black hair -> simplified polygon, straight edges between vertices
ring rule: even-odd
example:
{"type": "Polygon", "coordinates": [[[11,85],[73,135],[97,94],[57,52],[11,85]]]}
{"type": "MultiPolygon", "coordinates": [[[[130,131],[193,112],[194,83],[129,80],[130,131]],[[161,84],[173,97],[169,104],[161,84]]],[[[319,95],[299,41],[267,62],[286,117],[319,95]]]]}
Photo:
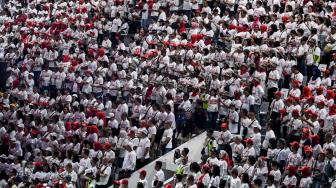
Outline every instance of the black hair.
{"type": "Polygon", "coordinates": [[[187,155],[189,153],[189,149],[187,148],[183,148],[183,150],[187,155]]]}
{"type": "Polygon", "coordinates": [[[267,180],[271,182],[273,185],[274,181],[274,176],[269,174],[267,177],[267,180]]]}
{"type": "Polygon", "coordinates": [[[213,167],[213,173],[212,171],[213,174],[211,175],[215,176],[213,177],[220,176],[220,170],[219,166],[215,165],[213,165],[212,169],[213,167]]]}
{"type": "Polygon", "coordinates": [[[156,166],[158,166],[161,170],[162,166],[162,162],[160,161],[156,161],[156,166]]]}
{"type": "Polygon", "coordinates": [[[248,158],[248,162],[250,165],[254,165],[256,161],[256,158],[253,156],[249,156],[248,158]]]}
{"type": "Polygon", "coordinates": [[[137,184],[137,188],[144,188],[144,186],[142,182],[138,182],[137,184]]]}
{"type": "Polygon", "coordinates": [[[254,183],[256,186],[261,186],[262,184],[262,180],[258,179],[256,179],[255,178],[254,183]]]}
{"type": "Polygon", "coordinates": [[[181,182],[183,178],[182,174],[176,174],[175,176],[177,181],[180,182],[181,182]]]}
{"type": "Polygon", "coordinates": [[[200,165],[196,162],[192,162],[190,165],[190,170],[193,172],[199,172],[200,170],[200,165]]]}
{"type": "Polygon", "coordinates": [[[169,105],[165,105],[165,109],[168,111],[171,111],[171,106],[169,105]]]}
{"type": "Polygon", "coordinates": [[[242,176],[242,183],[249,183],[249,177],[248,173],[243,173],[242,176]]]}
{"type": "Polygon", "coordinates": [[[271,165],[277,167],[278,167],[278,162],[274,160],[272,162],[271,160],[271,165]]]}

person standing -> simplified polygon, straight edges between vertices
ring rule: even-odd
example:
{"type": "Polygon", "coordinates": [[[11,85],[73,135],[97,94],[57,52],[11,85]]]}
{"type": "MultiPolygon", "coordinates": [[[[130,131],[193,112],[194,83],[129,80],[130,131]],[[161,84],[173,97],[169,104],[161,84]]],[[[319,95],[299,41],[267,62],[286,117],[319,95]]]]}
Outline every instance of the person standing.
{"type": "Polygon", "coordinates": [[[142,10],[141,21],[141,27],[145,28],[146,29],[147,29],[149,25],[148,20],[149,22],[149,6],[146,0],[142,10]]]}
{"type": "Polygon", "coordinates": [[[280,74],[278,70],[276,69],[277,65],[274,63],[270,64],[271,70],[268,76],[267,89],[268,89],[267,94],[267,96],[268,102],[272,102],[273,98],[274,98],[274,94],[278,89],[278,82],[280,79],[280,74]]]}
{"type": "Polygon", "coordinates": [[[173,131],[169,122],[165,122],[164,125],[165,130],[164,130],[160,143],[160,147],[162,151],[162,153],[163,155],[167,153],[172,150],[172,143],[173,135],[173,131]]]}
{"type": "Polygon", "coordinates": [[[165,175],[162,169],[162,162],[160,161],[156,161],[155,165],[154,169],[155,167],[155,174],[153,179],[152,186],[154,188],[161,188],[163,185],[165,179],[165,175]]]}
{"type": "Polygon", "coordinates": [[[97,179],[96,188],[107,188],[108,186],[109,181],[111,174],[112,169],[110,165],[110,159],[108,157],[104,157],[102,161],[102,165],[98,168],[96,178],[97,179]]]}
{"type": "Polygon", "coordinates": [[[321,60],[321,50],[316,44],[316,40],[314,39],[310,39],[308,42],[309,45],[308,50],[307,57],[306,57],[307,75],[307,80],[311,80],[310,79],[313,75],[313,65],[318,66],[321,60]]]}
{"type": "Polygon", "coordinates": [[[136,153],[133,149],[133,143],[129,141],[124,145],[126,152],[123,163],[122,168],[122,169],[119,174],[119,179],[122,178],[128,178],[132,174],[135,169],[136,165],[136,153]]]}
{"type": "Polygon", "coordinates": [[[136,150],[137,160],[136,164],[137,169],[141,168],[146,165],[147,165],[150,159],[149,153],[150,147],[151,142],[147,136],[148,133],[147,129],[143,128],[142,127],[139,131],[139,135],[138,136],[140,139],[138,146],[136,150]]]}

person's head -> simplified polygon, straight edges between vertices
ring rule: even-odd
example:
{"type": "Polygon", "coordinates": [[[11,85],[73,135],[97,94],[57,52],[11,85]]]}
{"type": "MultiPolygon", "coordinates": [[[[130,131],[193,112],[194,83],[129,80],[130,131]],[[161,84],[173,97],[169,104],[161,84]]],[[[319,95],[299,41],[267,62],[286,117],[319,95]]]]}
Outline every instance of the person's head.
{"type": "Polygon", "coordinates": [[[212,129],[208,129],[207,132],[207,136],[208,138],[212,138],[213,136],[214,131],[212,129]]]}
{"type": "Polygon", "coordinates": [[[196,173],[200,171],[200,165],[196,162],[192,162],[190,165],[190,171],[194,173],[196,173]]]}
{"type": "Polygon", "coordinates": [[[183,178],[183,175],[181,174],[175,174],[175,178],[176,182],[182,182],[183,178]]]}
{"type": "Polygon", "coordinates": [[[96,166],[97,162],[98,162],[98,158],[94,157],[90,160],[90,163],[92,167],[96,166]]]}
{"type": "Polygon", "coordinates": [[[133,149],[133,145],[130,141],[129,143],[127,143],[124,147],[126,151],[131,152],[133,149]]]}
{"type": "Polygon", "coordinates": [[[165,109],[167,113],[170,113],[171,111],[171,106],[167,104],[167,105],[164,106],[165,109]]]}
{"type": "Polygon", "coordinates": [[[109,164],[110,160],[110,158],[108,157],[104,157],[102,161],[102,164],[107,165],[109,164]]]}
{"type": "Polygon", "coordinates": [[[256,163],[256,158],[253,156],[249,156],[248,159],[248,164],[253,165],[256,163]]]}
{"type": "Polygon", "coordinates": [[[272,161],[271,162],[271,169],[274,170],[278,169],[278,162],[274,160],[272,161]]]}
{"type": "Polygon", "coordinates": [[[162,162],[160,161],[156,161],[155,166],[155,170],[157,171],[161,170],[162,166],[162,162]]]}
{"type": "Polygon", "coordinates": [[[171,122],[164,122],[164,128],[166,129],[170,129],[171,127],[171,122]]]}
{"type": "Polygon", "coordinates": [[[317,157],[317,159],[319,162],[323,162],[325,159],[325,153],[321,152],[320,152],[317,157]]]}
{"type": "Polygon", "coordinates": [[[255,119],[255,112],[254,111],[250,111],[248,114],[248,117],[253,120],[255,119]]]}
{"type": "Polygon", "coordinates": [[[237,168],[233,168],[231,172],[232,175],[235,179],[238,175],[238,169],[237,168]]]}
{"type": "Polygon", "coordinates": [[[329,148],[327,149],[326,150],[326,156],[328,159],[332,159],[333,157],[333,150],[329,148]]]}
{"type": "Polygon", "coordinates": [[[332,134],[331,133],[327,133],[325,136],[325,139],[326,143],[330,143],[332,140],[332,134]]]}
{"type": "Polygon", "coordinates": [[[255,179],[253,182],[255,188],[261,188],[262,184],[262,180],[260,179],[255,179]]]}
{"type": "Polygon", "coordinates": [[[139,171],[139,177],[141,180],[145,179],[147,174],[146,170],[143,169],[139,171]]]}
{"type": "Polygon", "coordinates": [[[207,164],[203,164],[201,170],[202,173],[205,174],[210,172],[210,166],[207,164]]]}
{"type": "Polygon", "coordinates": [[[181,150],[181,155],[184,156],[188,156],[189,150],[188,148],[183,148],[182,152],[181,150]]]}
{"type": "Polygon", "coordinates": [[[73,168],[72,170],[72,163],[68,163],[67,165],[66,163],[65,170],[68,172],[72,172],[73,168]]]}
{"type": "Polygon", "coordinates": [[[266,183],[269,187],[270,186],[274,184],[274,176],[269,174],[268,176],[267,174],[267,178],[266,183]]]}
{"type": "Polygon", "coordinates": [[[253,145],[253,140],[250,138],[248,138],[244,140],[246,144],[246,147],[251,148],[253,145]]]}
{"type": "Polygon", "coordinates": [[[280,149],[283,149],[286,145],[286,141],[282,138],[280,139],[279,139],[277,144],[280,149]]]}
{"type": "Polygon", "coordinates": [[[89,156],[90,151],[88,149],[84,148],[82,151],[82,156],[85,158],[89,156]]]}
{"type": "Polygon", "coordinates": [[[296,141],[290,143],[291,149],[292,152],[296,153],[300,147],[300,143],[296,141]]]}
{"type": "Polygon", "coordinates": [[[210,155],[211,158],[216,158],[217,156],[217,151],[214,147],[212,150],[211,148],[210,155]]]}
{"type": "Polygon", "coordinates": [[[141,103],[141,99],[140,98],[136,98],[135,101],[135,105],[140,105],[141,103]]]}
{"type": "Polygon", "coordinates": [[[244,89],[243,93],[244,93],[245,96],[249,96],[250,94],[250,93],[249,89],[244,89]]]}
{"type": "Polygon", "coordinates": [[[144,186],[142,182],[137,182],[137,187],[135,188],[144,188],[144,186]]]}
{"type": "Polygon", "coordinates": [[[194,176],[193,175],[189,175],[187,178],[187,184],[190,186],[194,184],[194,176]]]}
{"type": "Polygon", "coordinates": [[[315,47],[316,45],[316,40],[314,39],[310,39],[308,42],[309,46],[311,47],[315,47]]]}
{"type": "Polygon", "coordinates": [[[243,173],[242,176],[242,183],[249,183],[249,177],[248,173],[243,173]]]}
{"type": "Polygon", "coordinates": [[[212,176],[217,177],[215,176],[220,176],[220,170],[219,166],[215,165],[213,165],[211,169],[212,176]]]}
{"type": "Polygon", "coordinates": [[[274,93],[275,99],[277,100],[281,99],[282,93],[281,95],[281,91],[278,91],[274,93]]]}

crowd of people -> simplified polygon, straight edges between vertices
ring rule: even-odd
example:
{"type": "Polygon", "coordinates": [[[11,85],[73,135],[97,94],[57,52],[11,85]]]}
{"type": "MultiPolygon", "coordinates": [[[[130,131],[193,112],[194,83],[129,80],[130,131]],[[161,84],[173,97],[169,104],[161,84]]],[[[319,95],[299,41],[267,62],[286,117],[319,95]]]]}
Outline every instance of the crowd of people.
{"type": "Polygon", "coordinates": [[[333,0],[129,0],[75,0],[71,1],[57,0],[1,0],[0,13],[0,62],[6,66],[5,87],[0,94],[0,188],[48,187],[85,188],[128,187],[128,178],[137,170],[140,175],[137,187],[213,188],[286,187],[314,188],[336,187],[336,142],[335,138],[336,120],[335,88],[336,72],[336,4],[333,0]],[[160,161],[155,162],[154,179],[147,179],[146,172],[142,167],[204,131],[208,132],[200,160],[188,157],[190,148],[175,151],[174,160],[178,166],[173,181],[165,185],[166,178],[160,161]]]}

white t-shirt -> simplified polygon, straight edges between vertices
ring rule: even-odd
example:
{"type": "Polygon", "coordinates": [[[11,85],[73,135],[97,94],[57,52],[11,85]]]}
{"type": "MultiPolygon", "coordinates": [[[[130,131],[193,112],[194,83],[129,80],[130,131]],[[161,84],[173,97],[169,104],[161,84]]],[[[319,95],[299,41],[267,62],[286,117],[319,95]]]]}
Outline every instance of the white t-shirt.
{"type": "Polygon", "coordinates": [[[163,142],[167,140],[169,137],[170,139],[165,148],[172,148],[173,131],[170,127],[169,129],[165,129],[165,130],[162,137],[161,142],[163,142]]]}
{"type": "Polygon", "coordinates": [[[241,181],[239,177],[233,178],[234,177],[230,177],[229,182],[230,180],[230,188],[240,188],[241,186],[241,181]]]}
{"type": "Polygon", "coordinates": [[[97,185],[107,185],[109,178],[111,174],[111,167],[109,166],[102,166],[101,170],[102,170],[100,174],[100,178],[98,182],[97,181],[97,185]]]}
{"type": "Polygon", "coordinates": [[[207,111],[210,112],[218,112],[218,97],[214,96],[209,96],[208,100],[207,98],[208,104],[208,106],[207,111]]]}
{"type": "Polygon", "coordinates": [[[141,139],[140,140],[140,141],[137,148],[136,152],[137,156],[138,159],[142,159],[143,158],[148,159],[149,157],[149,152],[147,152],[146,156],[144,153],[147,147],[148,149],[150,146],[150,141],[148,137],[146,137],[141,139]]]}
{"type": "Polygon", "coordinates": [[[165,180],[165,177],[164,172],[160,169],[161,170],[157,171],[156,172],[153,179],[152,185],[154,188],[154,183],[155,181],[162,182],[162,184],[165,180]]]}
{"type": "Polygon", "coordinates": [[[133,170],[135,169],[136,161],[136,155],[135,151],[132,150],[131,152],[126,151],[126,152],[123,163],[122,168],[125,169],[129,170],[133,170]]]}
{"type": "Polygon", "coordinates": [[[144,180],[139,180],[138,182],[143,184],[143,186],[144,188],[148,188],[148,183],[146,179],[142,179],[144,180]]]}
{"type": "Polygon", "coordinates": [[[142,19],[148,19],[148,5],[146,2],[144,6],[143,5],[142,19]]]}
{"type": "Polygon", "coordinates": [[[311,177],[307,177],[305,178],[301,178],[299,187],[302,188],[310,187],[310,186],[312,183],[312,178],[311,177]]]}
{"type": "Polygon", "coordinates": [[[268,88],[278,88],[278,81],[280,78],[280,74],[278,70],[272,70],[271,72],[270,70],[269,77],[270,78],[278,80],[276,81],[268,79],[270,80],[268,80],[268,85],[267,83],[268,88]]]}
{"type": "Polygon", "coordinates": [[[296,176],[294,176],[294,175],[290,177],[287,175],[283,181],[282,183],[287,186],[292,185],[292,186],[296,186],[297,180],[296,176]]]}

